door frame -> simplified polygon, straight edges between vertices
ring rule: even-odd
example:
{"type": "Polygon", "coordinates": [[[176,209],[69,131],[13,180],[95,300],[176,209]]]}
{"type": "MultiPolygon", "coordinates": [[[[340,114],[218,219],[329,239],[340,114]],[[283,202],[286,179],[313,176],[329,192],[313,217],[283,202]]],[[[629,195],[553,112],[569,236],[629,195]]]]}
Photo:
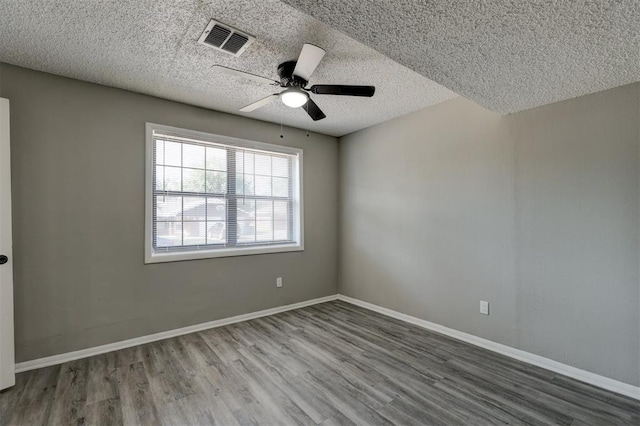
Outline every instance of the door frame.
{"type": "Polygon", "coordinates": [[[0,266],[0,390],[10,387],[15,385],[15,355],[14,340],[13,285],[11,201],[10,135],[10,122],[9,99],[0,98],[0,254],[8,256],[8,262],[0,266]]]}

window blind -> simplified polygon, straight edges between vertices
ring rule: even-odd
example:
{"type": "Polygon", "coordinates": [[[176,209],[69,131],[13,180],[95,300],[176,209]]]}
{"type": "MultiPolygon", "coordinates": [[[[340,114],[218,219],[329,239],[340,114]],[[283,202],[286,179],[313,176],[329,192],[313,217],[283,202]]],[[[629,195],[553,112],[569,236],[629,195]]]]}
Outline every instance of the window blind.
{"type": "Polygon", "coordinates": [[[165,252],[205,249],[252,247],[294,242],[294,178],[294,162],[296,155],[249,148],[154,133],[153,143],[153,248],[155,252],[165,252]]]}

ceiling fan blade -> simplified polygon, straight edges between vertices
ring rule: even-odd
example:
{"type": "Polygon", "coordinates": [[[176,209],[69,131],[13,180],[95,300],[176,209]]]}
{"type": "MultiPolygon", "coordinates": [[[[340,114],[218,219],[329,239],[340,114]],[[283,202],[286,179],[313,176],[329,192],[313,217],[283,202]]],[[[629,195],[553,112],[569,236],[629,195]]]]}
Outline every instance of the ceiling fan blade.
{"type": "Polygon", "coordinates": [[[279,98],[280,94],[273,94],[258,101],[244,107],[239,110],[241,112],[251,112],[272,102],[279,98]]]}
{"type": "Polygon", "coordinates": [[[293,75],[308,81],[316,68],[326,53],[325,50],[317,46],[310,44],[304,44],[297,61],[296,66],[293,72],[293,75]]]}
{"type": "Polygon", "coordinates": [[[307,103],[300,108],[304,109],[313,120],[313,121],[317,121],[325,118],[326,116],[315,103],[310,99],[308,99],[307,103]]]}
{"type": "Polygon", "coordinates": [[[315,94],[342,95],[347,96],[351,96],[372,97],[375,92],[375,86],[366,86],[344,85],[312,85],[308,90],[315,94]]]}
{"type": "Polygon", "coordinates": [[[231,75],[238,76],[253,80],[258,82],[263,83],[274,85],[279,85],[280,83],[274,80],[254,74],[238,70],[220,65],[213,65],[212,68],[231,75]]]}

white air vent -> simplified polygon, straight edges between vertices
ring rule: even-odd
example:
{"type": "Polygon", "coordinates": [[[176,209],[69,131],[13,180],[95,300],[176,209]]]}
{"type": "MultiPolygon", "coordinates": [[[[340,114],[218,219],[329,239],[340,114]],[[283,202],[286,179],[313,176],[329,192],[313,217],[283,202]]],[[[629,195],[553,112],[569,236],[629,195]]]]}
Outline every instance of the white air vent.
{"type": "Polygon", "coordinates": [[[202,44],[235,56],[240,56],[245,50],[255,39],[255,38],[232,27],[212,19],[199,39],[198,43],[202,44]]]}

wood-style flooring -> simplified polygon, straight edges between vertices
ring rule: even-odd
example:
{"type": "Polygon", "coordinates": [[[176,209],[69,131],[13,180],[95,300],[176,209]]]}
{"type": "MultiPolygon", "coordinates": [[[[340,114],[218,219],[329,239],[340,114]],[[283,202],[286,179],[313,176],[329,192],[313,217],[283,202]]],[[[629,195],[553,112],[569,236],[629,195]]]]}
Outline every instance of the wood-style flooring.
{"type": "Polygon", "coordinates": [[[489,424],[640,425],[640,402],[556,374],[342,302],[331,302],[196,333],[19,374],[15,387],[0,394],[0,424],[35,425],[47,424],[108,425],[114,424],[173,425],[208,424],[232,425],[339,424],[485,425],[489,424]]]}

